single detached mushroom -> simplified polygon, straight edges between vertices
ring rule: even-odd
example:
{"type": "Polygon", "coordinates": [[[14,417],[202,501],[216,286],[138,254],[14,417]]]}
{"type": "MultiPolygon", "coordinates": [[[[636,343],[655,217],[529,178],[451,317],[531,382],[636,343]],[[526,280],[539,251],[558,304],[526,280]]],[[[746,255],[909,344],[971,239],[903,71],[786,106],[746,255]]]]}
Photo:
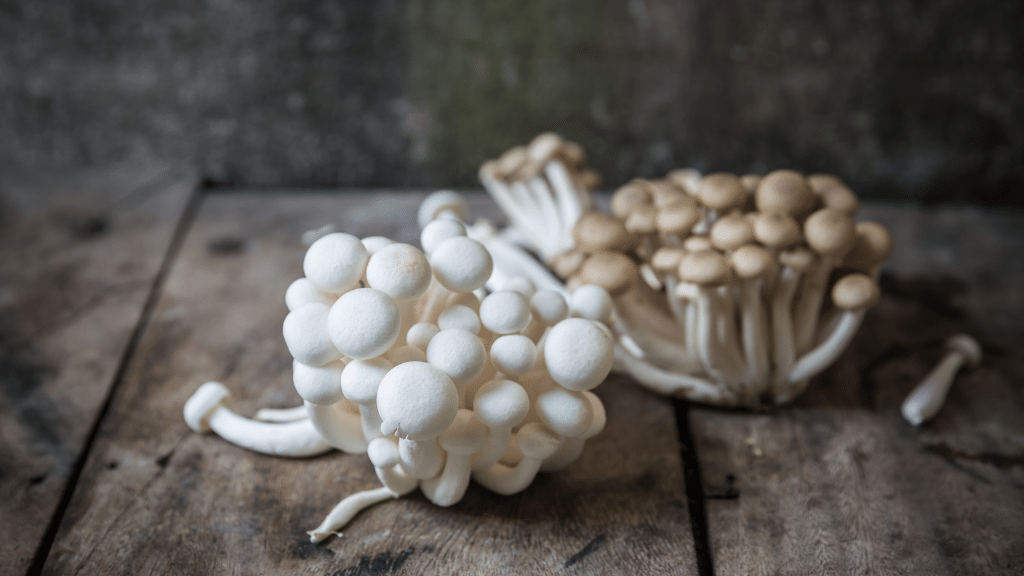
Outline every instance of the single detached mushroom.
{"type": "Polygon", "coordinates": [[[948,339],[946,343],[947,353],[942,359],[925,377],[904,401],[901,411],[905,419],[914,426],[918,426],[936,415],[944,402],[956,374],[962,366],[976,367],[982,359],[982,347],[971,335],[957,334],[948,339]]]}

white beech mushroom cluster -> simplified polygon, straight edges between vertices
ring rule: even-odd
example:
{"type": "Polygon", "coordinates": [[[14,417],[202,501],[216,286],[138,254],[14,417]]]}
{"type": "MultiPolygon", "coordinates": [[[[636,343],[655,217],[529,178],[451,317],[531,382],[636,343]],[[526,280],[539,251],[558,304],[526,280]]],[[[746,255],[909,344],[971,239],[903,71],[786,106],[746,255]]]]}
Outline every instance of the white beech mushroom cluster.
{"type": "Polygon", "coordinates": [[[282,325],[285,342],[294,359],[292,379],[305,405],[296,409],[260,411],[255,421],[239,416],[226,407],[227,389],[215,381],[203,385],[184,406],[185,420],[197,432],[213,431],[233,443],[259,452],[289,456],[309,456],[335,448],[353,454],[367,453],[383,486],[354,494],[342,500],[310,535],[313,542],[323,541],[367,506],[420,489],[429,500],[440,506],[451,506],[461,500],[471,478],[492,491],[508,495],[526,489],[538,472],[561,469],[580,457],[585,441],[603,430],[606,412],[591,390],[605,379],[614,361],[614,340],[605,324],[611,311],[609,294],[593,285],[568,301],[558,290],[538,289],[528,280],[517,276],[489,293],[482,289],[494,273],[491,256],[457,218],[464,207],[448,193],[434,194],[421,208],[423,250],[381,237],[360,238],[344,233],[330,233],[311,244],[302,263],[305,276],[290,284],[285,296],[289,312],[282,325]]]}
{"type": "MultiPolygon", "coordinates": [[[[719,173],[704,176],[694,169],[675,170],[662,180],[635,180],[620,188],[612,198],[612,213],[583,212],[573,227],[571,241],[554,242],[534,235],[535,249],[564,281],[569,292],[584,284],[603,286],[614,300],[613,328],[617,337],[616,366],[656,391],[716,405],[753,407],[791,402],[804,391],[809,380],[830,365],[850,343],[866,311],[879,297],[876,272],[893,247],[888,233],[880,224],[852,220],[860,208],[857,196],[836,177],[822,174],[807,176],[784,169],[762,176],[719,173]]],[[[485,176],[486,168],[480,171],[485,187],[495,195],[485,176]]],[[[508,214],[507,199],[496,201],[508,214]]]]}

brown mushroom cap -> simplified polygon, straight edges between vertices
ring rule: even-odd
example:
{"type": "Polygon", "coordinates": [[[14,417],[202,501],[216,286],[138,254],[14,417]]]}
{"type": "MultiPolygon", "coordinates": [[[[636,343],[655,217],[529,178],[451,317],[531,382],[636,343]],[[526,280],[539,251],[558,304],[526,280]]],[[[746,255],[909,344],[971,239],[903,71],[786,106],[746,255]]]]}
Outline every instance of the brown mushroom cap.
{"type": "Polygon", "coordinates": [[[587,253],[579,249],[574,249],[556,256],[551,260],[551,265],[556,274],[561,278],[565,279],[574,275],[579,269],[587,257],[587,253]]]}
{"type": "Polygon", "coordinates": [[[749,279],[761,277],[771,270],[775,265],[775,259],[769,251],[762,247],[752,244],[747,244],[734,250],[730,257],[734,271],[739,278],[744,279],[749,279]]]}
{"type": "Polygon", "coordinates": [[[695,205],[695,201],[681,188],[676,185],[669,180],[665,179],[663,180],[652,180],[647,182],[648,187],[652,193],[655,207],[661,209],[677,205],[695,205]]]}
{"type": "Polygon", "coordinates": [[[893,246],[892,238],[886,228],[879,224],[872,222],[858,222],[855,226],[855,238],[850,249],[845,255],[843,264],[854,269],[864,271],[870,271],[883,262],[891,253],[893,246]]]}
{"type": "Polygon", "coordinates": [[[718,219],[711,228],[709,236],[713,245],[720,250],[732,250],[754,241],[754,232],[752,224],[742,213],[737,211],[718,219]]]}
{"type": "Polygon", "coordinates": [[[596,211],[586,212],[577,222],[572,233],[576,246],[587,252],[612,251],[619,251],[624,252],[630,250],[634,244],[633,240],[623,223],[612,215],[596,211]]]}
{"type": "Polygon", "coordinates": [[[515,181],[524,181],[532,179],[540,175],[543,171],[544,164],[531,158],[519,166],[519,168],[510,175],[510,178],[515,181]]]}
{"type": "Polygon", "coordinates": [[[625,255],[615,252],[599,252],[590,255],[582,265],[577,276],[583,284],[594,284],[602,287],[612,296],[620,295],[633,286],[638,276],[637,266],[625,255]]]}
{"type": "Polygon", "coordinates": [[[755,196],[757,209],[762,212],[783,212],[789,214],[800,221],[813,211],[817,201],[816,197],[802,175],[797,172],[789,170],[776,170],[763,177],[758,186],[755,196]]]}
{"type": "Polygon", "coordinates": [[[721,285],[730,279],[732,271],[731,265],[724,255],[714,250],[706,250],[695,252],[688,252],[679,263],[678,274],[682,281],[707,286],[721,285]]]}
{"type": "Polygon", "coordinates": [[[702,212],[693,201],[686,197],[691,202],[688,204],[678,204],[664,208],[658,211],[656,217],[656,225],[658,230],[662,233],[681,236],[689,233],[693,228],[702,218],[702,212]]]}
{"type": "Polygon", "coordinates": [[[571,141],[564,141],[560,153],[561,158],[570,169],[582,168],[586,163],[586,153],[580,145],[571,141]]]}
{"type": "Polygon", "coordinates": [[[826,207],[842,211],[852,217],[858,213],[860,207],[858,198],[852,191],[845,187],[829,188],[821,194],[822,204],[826,207]]]}
{"type": "Polygon", "coordinates": [[[653,205],[643,205],[636,208],[627,218],[625,222],[625,226],[628,231],[633,234],[653,234],[657,229],[657,211],[653,205]]]}
{"type": "Polygon", "coordinates": [[[713,210],[722,211],[737,207],[741,204],[748,194],[743,186],[735,175],[723,172],[706,175],[701,181],[696,195],[702,204],[713,210]]]}
{"type": "Polygon", "coordinates": [[[809,175],[806,178],[808,184],[814,193],[820,194],[831,188],[840,187],[846,188],[845,184],[841,179],[836,176],[831,174],[818,173],[809,175]]]}
{"type": "Polygon", "coordinates": [[[498,159],[498,168],[504,179],[508,179],[524,164],[529,160],[527,149],[525,146],[516,146],[505,151],[498,159]]]}
{"type": "Polygon", "coordinates": [[[701,173],[697,170],[690,167],[685,169],[677,169],[670,172],[666,177],[673,182],[688,194],[692,196],[696,197],[702,178],[701,173]]]}
{"type": "Polygon", "coordinates": [[[650,263],[654,270],[660,272],[671,272],[675,273],[678,268],[679,264],[686,253],[686,250],[676,247],[661,247],[652,255],[650,263]]]}
{"type": "Polygon", "coordinates": [[[588,169],[582,171],[579,175],[579,179],[582,186],[588,190],[597,190],[601,185],[602,179],[599,173],[593,170],[588,169]]]}
{"type": "Polygon", "coordinates": [[[833,302],[837,307],[848,310],[858,310],[870,307],[877,303],[880,297],[880,290],[878,284],[871,278],[864,274],[855,273],[845,276],[835,283],[831,293],[833,302]]]}
{"type": "Polygon", "coordinates": [[[625,220],[638,206],[652,206],[654,201],[652,193],[642,181],[634,180],[624,185],[617,190],[612,197],[611,206],[612,213],[618,218],[625,220]]]}
{"type": "Polygon", "coordinates": [[[758,242],[771,248],[784,248],[798,242],[801,238],[800,226],[793,217],[788,214],[779,212],[763,212],[758,214],[754,222],[754,235],[758,242]]]}
{"type": "Polygon", "coordinates": [[[791,250],[787,250],[779,253],[778,258],[779,262],[785,266],[798,271],[804,271],[808,269],[814,261],[814,256],[812,252],[802,247],[798,247],[791,250]]]}
{"type": "Polygon", "coordinates": [[[683,249],[689,252],[697,252],[711,250],[714,248],[708,236],[695,235],[687,237],[683,242],[683,249]]]}
{"type": "Polygon", "coordinates": [[[481,166],[479,172],[481,179],[488,178],[498,180],[502,179],[503,175],[500,169],[499,164],[496,160],[486,160],[481,166]]]}
{"type": "Polygon", "coordinates": [[[740,177],[740,181],[744,188],[750,195],[754,194],[762,178],[759,174],[747,174],[740,177]]]}
{"type": "Polygon", "coordinates": [[[820,254],[833,257],[840,257],[850,249],[856,237],[854,223],[846,213],[832,208],[823,208],[812,213],[804,223],[804,234],[807,244],[813,249],[820,254]]]}
{"type": "Polygon", "coordinates": [[[563,139],[559,135],[552,132],[545,132],[535,137],[528,146],[528,153],[531,160],[543,165],[559,153],[564,143],[563,139]]]}

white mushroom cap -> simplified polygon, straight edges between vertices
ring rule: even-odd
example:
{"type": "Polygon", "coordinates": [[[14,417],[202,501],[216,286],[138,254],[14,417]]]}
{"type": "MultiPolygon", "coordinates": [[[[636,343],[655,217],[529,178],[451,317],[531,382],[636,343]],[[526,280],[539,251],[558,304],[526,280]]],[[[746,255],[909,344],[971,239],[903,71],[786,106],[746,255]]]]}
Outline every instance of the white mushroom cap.
{"type": "Polygon", "coordinates": [[[526,417],[530,407],[530,400],[525,390],[518,384],[510,380],[502,379],[496,379],[483,384],[478,390],[473,400],[473,410],[484,424],[492,428],[510,428],[518,424],[526,417]]]}
{"type": "Polygon", "coordinates": [[[557,383],[566,388],[578,391],[589,390],[595,387],[605,379],[610,371],[614,360],[614,343],[607,333],[592,321],[582,318],[570,318],[560,322],[550,329],[544,343],[544,359],[550,375],[557,383]]]}
{"type": "Polygon", "coordinates": [[[467,232],[465,226],[461,223],[455,220],[447,219],[441,219],[430,222],[422,229],[420,237],[421,245],[425,254],[429,256],[438,245],[447,239],[455,237],[466,236],[467,232]]]}
{"type": "Polygon", "coordinates": [[[515,276],[508,280],[502,288],[502,290],[518,292],[528,299],[537,291],[536,286],[527,278],[520,276],[515,276]]]}
{"type": "Polygon", "coordinates": [[[346,366],[340,361],[333,361],[318,367],[309,366],[297,361],[293,363],[293,382],[298,393],[304,400],[316,405],[328,405],[336,403],[343,398],[341,383],[341,375],[346,366]]]}
{"type": "Polygon", "coordinates": [[[864,274],[855,273],[847,275],[837,281],[832,290],[832,301],[839,308],[855,311],[871,307],[880,299],[880,290],[878,284],[871,278],[864,274]]]}
{"type": "Polygon", "coordinates": [[[329,306],[333,305],[337,298],[336,294],[319,291],[314,284],[305,277],[297,279],[290,284],[285,293],[285,302],[290,312],[294,311],[306,304],[313,303],[317,303],[329,306]]]}
{"type": "Polygon", "coordinates": [[[429,286],[431,278],[431,268],[425,255],[418,249],[408,244],[394,243],[380,249],[370,257],[366,269],[366,276],[369,286],[378,290],[397,300],[407,300],[415,298],[423,294],[429,286]]]}
{"type": "Polygon", "coordinates": [[[457,305],[449,308],[440,314],[438,320],[438,326],[440,330],[454,329],[456,328],[466,330],[474,334],[479,334],[481,327],[481,321],[477,314],[473,309],[463,305],[457,305]]]}
{"type": "Polygon", "coordinates": [[[507,291],[498,291],[489,295],[481,302],[480,313],[480,319],[485,327],[496,334],[510,334],[518,332],[526,328],[531,318],[530,307],[523,295],[517,292],[507,291]]]}
{"type": "Polygon", "coordinates": [[[558,434],[568,437],[580,437],[588,431],[591,423],[591,412],[588,400],[582,394],[570,391],[560,387],[556,387],[544,392],[537,397],[536,404],[537,413],[543,423],[558,434]]]}
{"type": "Polygon", "coordinates": [[[401,318],[398,305],[384,293],[372,288],[361,288],[346,293],[331,307],[328,319],[328,331],[334,346],[344,354],[354,359],[367,359],[384,353],[396,342],[401,330],[401,318]]]}
{"type": "Polygon", "coordinates": [[[470,455],[482,449],[486,443],[488,435],[488,429],[479,419],[473,411],[468,409],[459,409],[453,422],[438,438],[439,445],[449,453],[463,455],[470,455]]]}
{"type": "Polygon", "coordinates": [[[435,219],[443,211],[450,211],[460,220],[465,220],[468,214],[468,207],[464,198],[459,194],[450,190],[440,190],[432,193],[426,197],[419,207],[417,215],[418,225],[422,228],[435,219]]]}
{"type": "Polygon", "coordinates": [[[380,383],[377,395],[377,408],[382,419],[381,432],[387,436],[397,431],[399,437],[414,440],[425,440],[437,437],[454,421],[458,408],[458,391],[451,379],[438,368],[422,362],[409,362],[397,366],[390,370],[380,383]]]}
{"type": "Polygon", "coordinates": [[[343,293],[357,285],[365,270],[369,255],[360,240],[353,235],[342,233],[331,233],[317,240],[309,248],[304,256],[303,267],[305,276],[320,290],[335,293],[343,293]]]}
{"type": "Polygon", "coordinates": [[[701,171],[691,168],[677,169],[668,173],[667,178],[675,183],[679,186],[691,196],[696,196],[702,179],[701,171]]]}
{"type": "Polygon", "coordinates": [[[485,285],[492,272],[493,262],[490,255],[482,245],[475,241],[465,237],[452,237],[438,244],[430,254],[430,263],[436,278],[445,288],[457,292],[470,292],[485,285]]]}
{"type": "Polygon", "coordinates": [[[413,346],[425,352],[430,340],[440,331],[439,327],[427,322],[422,322],[412,325],[406,335],[406,341],[408,345],[413,346]]]}
{"type": "Polygon", "coordinates": [[[977,367],[982,359],[983,351],[980,343],[974,338],[969,335],[960,333],[951,336],[947,341],[945,346],[947,350],[955,351],[962,354],[968,367],[977,367]]]}
{"type": "Polygon", "coordinates": [[[476,378],[482,371],[487,360],[486,351],[483,344],[478,337],[471,332],[458,328],[452,329],[443,329],[431,339],[426,351],[427,361],[430,365],[439,369],[449,376],[456,386],[463,386],[476,378]]]}
{"type": "Polygon", "coordinates": [[[531,339],[526,336],[518,334],[509,334],[497,338],[490,347],[490,362],[499,372],[514,376],[524,374],[532,369],[537,360],[537,348],[531,339]]]}
{"type": "Polygon", "coordinates": [[[321,366],[329,362],[341,358],[341,354],[332,343],[329,333],[329,315],[332,308],[318,303],[309,303],[289,313],[286,317],[283,324],[283,334],[286,345],[293,358],[304,364],[312,366],[321,366]]]}
{"type": "Polygon", "coordinates": [[[374,236],[363,238],[361,241],[364,247],[371,256],[384,247],[396,243],[392,239],[382,236],[374,236]]]}
{"type": "Polygon", "coordinates": [[[601,287],[596,285],[589,284],[581,286],[574,291],[570,297],[569,307],[573,314],[582,318],[606,323],[610,318],[613,308],[613,302],[608,292],[601,287]]]}
{"type": "Polygon", "coordinates": [[[540,321],[546,326],[552,325],[566,318],[568,313],[568,305],[562,294],[554,290],[547,289],[537,291],[530,299],[531,312],[534,318],[540,321]]]}
{"type": "Polygon", "coordinates": [[[342,392],[347,399],[363,406],[375,404],[378,390],[381,382],[394,365],[382,357],[365,360],[353,360],[346,365],[340,376],[340,381],[342,392]]]}

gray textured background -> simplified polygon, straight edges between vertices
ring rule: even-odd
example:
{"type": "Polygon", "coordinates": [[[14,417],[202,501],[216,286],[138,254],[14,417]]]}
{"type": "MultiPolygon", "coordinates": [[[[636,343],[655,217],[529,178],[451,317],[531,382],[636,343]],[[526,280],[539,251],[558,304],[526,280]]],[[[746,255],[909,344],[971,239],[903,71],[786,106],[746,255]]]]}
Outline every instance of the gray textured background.
{"type": "Polygon", "coordinates": [[[235,187],[422,186],[473,186],[479,162],[550,128],[582,143],[611,188],[634,176],[657,176],[679,166],[758,173],[781,166],[839,173],[863,195],[929,201],[960,200],[1024,206],[1024,1],[784,0],[467,1],[449,0],[248,0],[56,1],[0,0],[0,163],[9,169],[52,170],[138,158],[186,159],[198,164],[211,184],[235,187]]]}

